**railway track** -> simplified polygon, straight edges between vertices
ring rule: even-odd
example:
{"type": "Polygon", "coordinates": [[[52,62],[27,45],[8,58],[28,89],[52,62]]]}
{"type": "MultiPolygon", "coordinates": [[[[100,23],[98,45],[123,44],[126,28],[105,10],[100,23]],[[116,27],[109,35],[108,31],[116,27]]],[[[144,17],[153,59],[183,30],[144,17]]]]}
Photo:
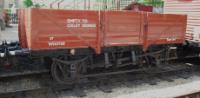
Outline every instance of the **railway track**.
{"type": "Polygon", "coordinates": [[[47,71],[46,74],[28,75],[27,76],[19,77],[3,78],[3,79],[0,83],[0,94],[5,96],[10,95],[8,96],[14,95],[12,96],[20,95],[22,95],[17,93],[20,93],[31,92],[40,91],[44,91],[42,90],[48,91],[50,90],[51,92],[55,93],[61,92],[67,90],[73,92],[75,96],[84,96],[88,95],[84,92],[84,89],[92,88],[94,87],[106,93],[112,92],[113,87],[117,87],[113,85],[123,85],[127,87],[131,87],[135,85],[139,85],[145,83],[147,83],[151,85],[156,85],[159,81],[163,80],[161,81],[173,82],[177,77],[186,79],[190,77],[190,75],[195,73],[196,74],[198,73],[199,67],[194,65],[198,65],[198,61],[197,61],[193,63],[180,63],[175,65],[177,66],[171,65],[172,66],[167,65],[165,68],[165,66],[161,66],[157,68],[154,68],[146,70],[138,71],[130,73],[122,74],[115,74],[111,75],[94,77],[90,77],[86,79],[81,79],[78,83],[71,85],[61,85],[57,84],[53,81],[52,80],[47,71]]]}

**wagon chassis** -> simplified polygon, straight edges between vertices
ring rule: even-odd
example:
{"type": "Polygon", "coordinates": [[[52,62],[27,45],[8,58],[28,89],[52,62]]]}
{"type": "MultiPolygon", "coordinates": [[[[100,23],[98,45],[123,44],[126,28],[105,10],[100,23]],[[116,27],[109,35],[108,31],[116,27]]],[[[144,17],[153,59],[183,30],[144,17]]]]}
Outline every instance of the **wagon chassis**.
{"type": "MultiPolygon", "coordinates": [[[[169,51],[166,51],[166,49],[162,49],[162,50],[150,53],[148,53],[136,56],[133,58],[139,58],[143,57],[145,58],[148,56],[153,56],[164,53],[166,55],[167,55],[167,59],[166,56],[164,58],[156,58],[154,64],[156,65],[154,66],[149,66],[149,65],[145,67],[128,69],[126,68],[127,69],[120,68],[120,71],[119,69],[115,69],[105,70],[104,72],[88,73],[84,73],[86,69],[83,64],[84,64],[84,61],[87,60],[88,57],[86,57],[80,60],[72,61],[69,62],[67,61],[55,58],[53,59],[53,63],[51,68],[51,72],[54,80],[59,83],[62,84],[71,84],[77,82],[81,79],[88,78],[104,76],[111,75],[121,74],[135,72],[146,72],[149,70],[155,69],[159,70],[160,68],[161,72],[165,72],[179,70],[183,69],[184,67],[179,69],[174,66],[171,66],[172,68],[166,70],[167,66],[170,66],[169,62],[168,64],[169,61],[177,60],[180,58],[176,56],[178,55],[172,57],[168,57],[169,51]],[[84,68],[84,72],[82,72],[83,70],[84,68]],[[163,65],[167,65],[165,66],[163,65]],[[58,70],[59,68],[59,72],[58,70]]],[[[189,56],[185,57],[180,59],[182,59],[192,58],[199,57],[197,56],[189,56]]],[[[129,63],[131,67],[134,63],[129,63]]],[[[186,67],[188,67],[187,65],[186,67]]]]}
{"type": "MultiPolygon", "coordinates": [[[[136,55],[134,51],[132,50],[128,52],[132,55],[128,57],[131,62],[121,64],[120,66],[122,65],[126,67],[127,65],[133,67],[129,68],[126,68],[120,67],[108,69],[106,67],[108,65],[103,65],[105,68],[104,71],[98,72],[95,71],[95,69],[91,72],[88,73],[86,67],[89,66],[85,62],[89,59],[89,55],[78,59],[79,60],[74,60],[70,61],[61,59],[57,57],[58,58],[52,58],[53,63],[49,66],[51,66],[51,68],[38,68],[29,70],[23,69],[23,71],[12,71],[11,73],[9,72],[1,72],[0,75],[1,78],[12,77],[30,75],[35,74],[48,73],[50,72],[54,80],[60,84],[69,84],[77,82],[81,79],[86,78],[97,77],[102,76],[119,74],[135,72],[142,72],[147,71],[151,69],[159,67],[161,65],[166,65],[166,66],[170,65],[167,63],[170,61],[178,60],[179,58],[177,55],[177,49],[175,52],[172,48],[172,52],[169,47],[170,46],[166,47],[165,45],[165,47],[161,49],[156,51],[139,54],[136,55]],[[142,61],[138,59],[145,59],[145,65],[142,63],[138,63],[139,60],[139,62],[142,61]],[[148,60],[149,57],[153,57],[154,59],[155,60],[150,59],[148,60]],[[143,66],[144,67],[135,67],[132,66],[143,66]],[[173,54],[173,56],[170,55],[173,54]]],[[[107,56],[105,51],[104,53],[102,53],[105,57],[103,58],[105,64],[111,64],[109,63],[109,59],[107,56]]],[[[194,56],[189,56],[183,58],[191,58],[198,57],[198,55],[192,55],[194,56]]],[[[123,57],[125,58],[119,58],[122,59],[127,58],[127,57],[123,57]]],[[[41,57],[38,58],[41,59],[41,57]]],[[[160,67],[162,68],[164,66],[160,67]]],[[[59,53],[62,54],[64,53],[59,53]]]]}

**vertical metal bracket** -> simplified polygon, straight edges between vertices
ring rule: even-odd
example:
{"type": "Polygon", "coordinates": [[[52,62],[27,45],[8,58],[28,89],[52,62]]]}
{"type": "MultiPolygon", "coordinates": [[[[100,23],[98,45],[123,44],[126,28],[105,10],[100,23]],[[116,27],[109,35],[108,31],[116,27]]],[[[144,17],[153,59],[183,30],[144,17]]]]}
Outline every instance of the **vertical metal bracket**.
{"type": "Polygon", "coordinates": [[[137,64],[136,63],[137,60],[135,51],[131,51],[132,60],[133,64],[137,64]]]}
{"type": "Polygon", "coordinates": [[[105,67],[107,68],[111,66],[109,59],[109,57],[108,53],[104,53],[105,59],[105,67]]]}

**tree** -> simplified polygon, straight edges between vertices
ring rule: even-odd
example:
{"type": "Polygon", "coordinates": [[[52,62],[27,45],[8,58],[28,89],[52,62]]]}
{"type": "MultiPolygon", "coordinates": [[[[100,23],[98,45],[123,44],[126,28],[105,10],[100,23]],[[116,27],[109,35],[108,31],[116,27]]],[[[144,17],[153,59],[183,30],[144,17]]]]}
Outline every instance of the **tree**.
{"type": "Polygon", "coordinates": [[[34,5],[33,4],[32,0],[24,0],[23,2],[26,7],[30,7],[34,5]]]}

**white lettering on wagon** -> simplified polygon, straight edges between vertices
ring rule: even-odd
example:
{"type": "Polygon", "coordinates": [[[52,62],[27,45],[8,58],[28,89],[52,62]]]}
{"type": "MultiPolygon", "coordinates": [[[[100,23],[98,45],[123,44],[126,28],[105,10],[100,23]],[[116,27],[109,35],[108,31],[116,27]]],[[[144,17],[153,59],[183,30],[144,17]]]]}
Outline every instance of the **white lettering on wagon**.
{"type": "Polygon", "coordinates": [[[49,37],[49,40],[54,40],[54,37],[49,37]]]}
{"type": "Polygon", "coordinates": [[[88,19],[67,19],[66,23],[68,24],[66,24],[67,28],[80,28],[78,27],[87,28],[96,28],[96,24],[94,23],[89,23],[88,19]]]}
{"type": "Polygon", "coordinates": [[[171,37],[165,39],[170,42],[172,41],[176,41],[176,38],[174,37],[169,38],[171,37]]]}
{"type": "Polygon", "coordinates": [[[51,36],[49,37],[48,46],[64,46],[65,45],[65,41],[57,41],[53,40],[56,38],[53,36],[51,36]]]}
{"type": "Polygon", "coordinates": [[[178,39],[175,37],[164,37],[159,39],[164,39],[169,42],[176,41],[178,39]]]}
{"type": "Polygon", "coordinates": [[[48,42],[48,45],[51,46],[64,46],[65,44],[65,42],[63,41],[52,41],[48,42]]]}

